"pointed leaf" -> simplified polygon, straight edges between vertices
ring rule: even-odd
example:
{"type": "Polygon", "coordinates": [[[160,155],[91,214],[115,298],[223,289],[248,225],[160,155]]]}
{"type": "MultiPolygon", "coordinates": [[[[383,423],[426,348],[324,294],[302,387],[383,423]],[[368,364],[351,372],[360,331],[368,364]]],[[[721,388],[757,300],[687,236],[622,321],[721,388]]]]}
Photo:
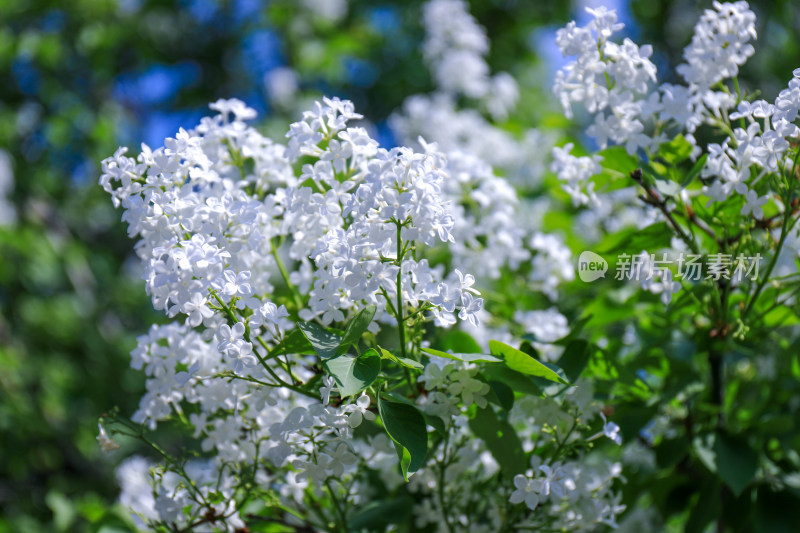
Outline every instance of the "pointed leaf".
{"type": "Polygon", "coordinates": [[[422,348],[422,351],[428,354],[458,361],[478,363],[494,363],[501,362],[501,360],[491,355],[483,354],[469,354],[461,353],[455,354],[441,351],[430,348],[422,348]]]}
{"type": "Polygon", "coordinates": [[[427,434],[425,418],[417,408],[409,404],[390,401],[384,399],[379,396],[378,401],[378,407],[381,419],[388,435],[395,442],[401,464],[401,470],[405,479],[423,466],[427,458],[427,434]]]}
{"type": "Polygon", "coordinates": [[[399,356],[395,355],[389,351],[381,347],[377,347],[379,348],[382,358],[391,360],[403,366],[421,371],[424,370],[424,366],[417,361],[399,356]]]}
{"type": "Polygon", "coordinates": [[[477,354],[481,352],[481,347],[469,334],[460,330],[454,329],[449,331],[443,336],[438,344],[440,345],[443,351],[447,352],[451,351],[455,353],[473,353],[477,354]]]}
{"type": "Polygon", "coordinates": [[[578,339],[573,341],[568,344],[558,361],[558,365],[564,372],[569,382],[573,383],[578,379],[588,363],[592,352],[587,341],[578,339]]]}
{"type": "Polygon", "coordinates": [[[307,338],[301,329],[294,329],[285,336],[284,338],[272,351],[276,353],[303,354],[314,354],[316,351],[307,338]]]}
{"type": "Polygon", "coordinates": [[[717,473],[732,490],[737,497],[741,494],[750,482],[754,479],[758,466],[758,457],[756,453],[744,440],[719,431],[714,442],[715,461],[717,473]]]}
{"type": "Polygon", "coordinates": [[[381,370],[380,355],[373,349],[371,349],[356,357],[345,354],[325,360],[322,365],[333,376],[342,397],[350,396],[361,392],[374,382],[381,370]]]}
{"type": "Polygon", "coordinates": [[[513,407],[515,398],[512,388],[508,385],[498,380],[490,380],[489,383],[492,394],[500,406],[507,411],[510,411],[513,407]]]}
{"type": "Polygon", "coordinates": [[[487,407],[482,409],[478,409],[474,418],[469,421],[469,427],[475,435],[483,440],[504,473],[509,479],[515,475],[524,472],[526,465],[525,454],[520,440],[513,428],[508,422],[499,419],[491,407],[487,407]]]}
{"type": "Polygon", "coordinates": [[[563,384],[570,384],[553,370],[539,361],[519,350],[503,343],[499,341],[489,340],[489,346],[492,354],[502,357],[506,365],[510,368],[519,372],[533,376],[540,377],[547,380],[563,384]]]}
{"type": "Polygon", "coordinates": [[[350,346],[358,343],[361,337],[372,321],[376,312],[376,306],[370,305],[357,313],[353,319],[348,323],[339,346],[338,353],[345,353],[350,346]]]}
{"type": "Polygon", "coordinates": [[[688,173],[684,177],[681,181],[681,184],[684,188],[691,184],[701,173],[705,165],[708,155],[709,154],[703,154],[695,163],[688,173]]]}
{"type": "Polygon", "coordinates": [[[311,344],[320,358],[324,359],[332,357],[336,354],[338,348],[341,342],[341,337],[328,331],[317,323],[309,322],[299,322],[298,326],[307,339],[311,344]]]}
{"type": "Polygon", "coordinates": [[[507,385],[513,390],[526,394],[539,397],[543,395],[541,389],[535,382],[533,377],[515,371],[504,365],[492,365],[487,367],[481,372],[491,381],[499,381],[507,385]]]}

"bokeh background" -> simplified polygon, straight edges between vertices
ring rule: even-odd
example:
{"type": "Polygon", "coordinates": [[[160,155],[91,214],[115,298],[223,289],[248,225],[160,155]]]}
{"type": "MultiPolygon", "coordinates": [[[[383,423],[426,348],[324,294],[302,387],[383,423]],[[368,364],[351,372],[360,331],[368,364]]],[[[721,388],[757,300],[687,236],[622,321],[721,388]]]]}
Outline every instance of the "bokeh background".
{"type": "MultiPolygon", "coordinates": [[[[209,101],[236,96],[259,111],[261,128],[278,139],[307,103],[326,94],[352,99],[384,146],[395,143],[387,119],[409,95],[430,91],[433,85],[419,49],[423,34],[419,1],[305,0],[77,0],[68,1],[0,0],[0,355],[0,532],[75,531],[131,531],[125,511],[115,504],[117,492],[113,469],[120,456],[103,456],[96,442],[98,416],[117,406],[123,415],[133,412],[143,389],[143,376],[127,367],[136,336],[159,320],[134,273],[132,243],[106,195],[97,184],[100,161],[122,145],[158,147],[181,127],[193,127],[206,112],[209,101]]],[[[492,48],[488,59],[493,72],[508,71],[517,77],[524,91],[517,111],[505,126],[512,131],[539,125],[558,128],[558,108],[547,94],[550,81],[561,60],[553,41],[556,29],[572,18],[582,19],[586,2],[532,2],[520,0],[471,1],[471,12],[487,30],[492,48]]],[[[794,0],[750,2],[759,17],[757,52],[741,74],[742,86],[763,88],[765,98],[772,99],[800,65],[800,9],[794,0]]],[[[661,79],[668,81],[700,13],[710,2],[657,0],[592,2],[617,8],[630,36],[640,43],[653,43],[661,79]]]]}

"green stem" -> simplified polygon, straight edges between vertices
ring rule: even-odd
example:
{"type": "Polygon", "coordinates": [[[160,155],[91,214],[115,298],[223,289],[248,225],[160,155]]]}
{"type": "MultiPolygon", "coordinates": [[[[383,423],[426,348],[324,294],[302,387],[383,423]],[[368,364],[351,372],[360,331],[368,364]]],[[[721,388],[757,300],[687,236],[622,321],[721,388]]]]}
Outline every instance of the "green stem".
{"type": "Polygon", "coordinates": [[[559,455],[567,442],[569,438],[577,427],[579,421],[576,415],[573,421],[572,425],[563,439],[559,443],[556,449],[553,454],[553,461],[557,461],[559,456],[559,455]]]}
{"type": "Polygon", "coordinates": [[[741,316],[742,323],[744,321],[752,309],[765,285],[769,281],[769,277],[776,264],[784,243],[788,235],[788,228],[791,217],[791,209],[787,208],[784,214],[780,237],[774,253],[768,266],[767,270],[759,281],[754,292],[741,316]]]}
{"type": "Polygon", "coordinates": [[[454,533],[454,530],[450,522],[448,508],[446,504],[444,491],[445,487],[445,477],[447,461],[447,449],[449,437],[449,430],[445,435],[443,445],[443,452],[442,461],[439,466],[438,487],[437,487],[440,504],[442,511],[442,516],[449,533],[454,533]]]}
{"type": "Polygon", "coordinates": [[[400,340],[400,348],[402,357],[406,359],[406,347],[405,324],[403,313],[402,286],[402,263],[404,250],[402,244],[401,234],[402,224],[396,221],[397,233],[397,262],[398,270],[396,282],[397,294],[396,317],[398,324],[398,332],[400,340]]]}
{"type": "Polygon", "coordinates": [[[776,301],[774,304],[761,313],[755,316],[754,321],[757,321],[761,319],[772,311],[783,305],[800,291],[800,287],[797,287],[787,295],[784,299],[776,301]]]}
{"type": "Polygon", "coordinates": [[[347,532],[348,528],[346,516],[338,498],[337,497],[330,483],[329,479],[325,479],[325,484],[330,494],[335,507],[336,512],[337,516],[337,522],[339,522],[340,532],[347,532]]]}
{"type": "Polygon", "coordinates": [[[301,295],[295,286],[291,283],[289,274],[284,265],[278,253],[278,247],[273,239],[271,243],[271,253],[277,265],[281,275],[287,287],[290,291],[292,295],[296,308],[298,311],[303,308],[303,303],[301,295]]]}

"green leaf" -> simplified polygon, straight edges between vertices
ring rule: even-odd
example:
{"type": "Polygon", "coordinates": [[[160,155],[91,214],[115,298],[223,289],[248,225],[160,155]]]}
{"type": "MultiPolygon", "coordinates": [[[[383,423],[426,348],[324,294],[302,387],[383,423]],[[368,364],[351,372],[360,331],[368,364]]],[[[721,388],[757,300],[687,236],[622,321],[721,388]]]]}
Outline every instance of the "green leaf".
{"type": "Polygon", "coordinates": [[[757,498],[754,511],[755,533],[797,533],[797,510],[800,506],[800,499],[795,491],[784,490],[777,492],[770,488],[768,484],[763,484],[758,487],[757,498]]]}
{"type": "Polygon", "coordinates": [[[63,494],[55,491],[51,491],[46,494],[45,500],[47,505],[53,513],[53,521],[57,530],[62,531],[67,531],[76,519],[76,513],[72,501],[63,494]]]}
{"type": "MultiPolygon", "coordinates": [[[[625,253],[632,255],[639,254],[643,249],[652,253],[660,249],[669,248],[671,244],[671,239],[674,233],[666,221],[652,224],[642,229],[635,228],[621,231],[611,236],[611,242],[601,247],[600,255],[607,255],[625,253]]],[[[610,263],[609,268],[614,268],[610,263]]]]}
{"type": "Polygon", "coordinates": [[[521,393],[536,396],[542,396],[542,392],[538,385],[534,382],[534,378],[524,374],[512,370],[504,365],[491,365],[483,369],[482,372],[490,381],[498,381],[507,385],[512,389],[521,393]]]}
{"type": "Polygon", "coordinates": [[[698,490],[699,495],[696,501],[692,507],[685,525],[684,533],[703,533],[707,528],[708,524],[718,518],[721,510],[719,494],[721,487],[721,482],[716,478],[704,477],[700,483],[698,490]]]}
{"type": "Polygon", "coordinates": [[[420,362],[407,358],[395,355],[389,351],[379,346],[378,348],[381,354],[382,358],[388,359],[401,365],[406,367],[415,369],[420,371],[424,370],[424,366],[420,362]]]}
{"type": "Polygon", "coordinates": [[[345,354],[325,360],[322,365],[334,377],[342,397],[350,396],[361,392],[374,382],[381,370],[380,356],[376,350],[371,349],[356,357],[345,354]]]}
{"type": "Polygon", "coordinates": [[[514,400],[515,400],[513,391],[511,387],[503,382],[498,380],[490,380],[489,383],[492,392],[500,406],[507,411],[511,410],[514,404],[514,400]]]}
{"type": "Polygon", "coordinates": [[[440,416],[434,415],[430,415],[424,414],[425,419],[427,424],[434,428],[440,435],[445,436],[447,432],[444,421],[440,416]]]}
{"type": "Polygon", "coordinates": [[[281,353],[285,352],[291,354],[314,354],[316,351],[301,329],[294,329],[285,336],[283,340],[272,351],[276,353],[281,353]]]}
{"type": "Polygon", "coordinates": [[[572,325],[571,330],[567,335],[553,342],[553,344],[564,346],[566,346],[580,335],[588,322],[595,316],[590,313],[574,322],[572,325]]]}
{"type": "Polygon", "coordinates": [[[568,381],[573,383],[578,379],[588,363],[592,353],[589,343],[585,340],[578,339],[570,342],[566,347],[562,355],[558,361],[559,366],[564,372],[568,381]]]}
{"type": "Polygon", "coordinates": [[[446,352],[478,354],[482,351],[480,345],[467,333],[460,330],[454,329],[449,331],[440,339],[439,346],[446,352]]]}
{"type": "Polygon", "coordinates": [[[409,496],[405,495],[395,499],[378,501],[371,501],[356,511],[352,516],[348,517],[348,525],[351,530],[356,531],[384,531],[388,525],[400,523],[409,520],[408,510],[413,506],[414,502],[409,496]]]}
{"type": "Polygon", "coordinates": [[[688,173],[679,181],[684,189],[689,186],[701,173],[705,165],[708,155],[709,154],[703,154],[695,163],[688,173]]]}
{"type": "Polygon", "coordinates": [[[341,341],[339,347],[338,353],[344,353],[352,345],[358,343],[361,337],[373,320],[376,310],[375,305],[370,305],[357,313],[353,319],[349,322],[345,330],[341,341]]]}
{"type": "Polygon", "coordinates": [[[659,445],[654,449],[657,464],[661,469],[665,470],[674,468],[677,464],[685,458],[689,450],[689,439],[684,435],[672,438],[666,438],[662,439],[659,445]]]}
{"type": "Polygon", "coordinates": [[[510,368],[521,373],[541,378],[558,383],[565,384],[570,384],[560,376],[552,369],[530,356],[521,351],[496,340],[489,340],[489,346],[492,354],[502,357],[506,365],[510,368]]]}
{"type": "Polygon", "coordinates": [[[602,169],[600,173],[592,178],[596,185],[596,190],[600,192],[608,192],[629,186],[631,181],[629,175],[638,165],[637,159],[629,155],[623,146],[613,146],[596,153],[604,158],[600,162],[602,169]]]}
{"type": "Polygon", "coordinates": [[[718,432],[714,443],[715,461],[718,476],[729,486],[736,496],[740,495],[755,476],[758,465],[758,457],[756,453],[744,440],[722,432],[718,432]]]}
{"type": "Polygon", "coordinates": [[[428,354],[453,360],[477,363],[492,363],[501,362],[501,360],[491,355],[483,354],[458,353],[456,354],[445,352],[429,348],[422,348],[422,351],[428,354]]]}
{"type": "Polygon", "coordinates": [[[637,164],[636,158],[628,154],[624,146],[611,146],[596,153],[602,157],[601,166],[604,168],[609,168],[626,174],[631,172],[636,168],[637,164]]]}
{"type": "Polygon", "coordinates": [[[409,404],[389,401],[382,399],[379,395],[378,400],[379,414],[389,437],[395,442],[401,464],[401,470],[405,480],[408,481],[409,474],[413,474],[423,466],[427,458],[427,434],[425,418],[417,408],[409,404]]]}
{"type": "Polygon", "coordinates": [[[341,337],[328,331],[317,323],[307,322],[299,322],[298,327],[312,346],[320,358],[325,359],[332,357],[336,354],[341,342],[341,337]]]}
{"type": "Polygon", "coordinates": [[[518,436],[511,425],[506,421],[499,419],[491,407],[487,407],[482,409],[478,409],[474,418],[469,421],[470,428],[475,435],[483,440],[499,465],[503,474],[510,478],[525,471],[526,467],[525,454],[518,436]]]}
{"type": "Polygon", "coordinates": [[[681,133],[667,143],[662,144],[659,148],[658,153],[658,157],[664,161],[673,165],[689,158],[691,154],[693,147],[685,138],[681,133]]]}

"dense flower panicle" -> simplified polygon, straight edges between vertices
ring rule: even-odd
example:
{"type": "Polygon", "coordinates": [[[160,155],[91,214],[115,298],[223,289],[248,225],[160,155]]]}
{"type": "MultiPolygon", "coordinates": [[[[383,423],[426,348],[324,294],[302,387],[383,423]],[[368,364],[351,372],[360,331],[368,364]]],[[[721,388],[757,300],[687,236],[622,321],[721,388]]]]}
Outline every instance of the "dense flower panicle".
{"type": "Polygon", "coordinates": [[[446,94],[454,97],[462,94],[467,97],[482,100],[485,108],[494,118],[505,118],[515,105],[519,97],[519,90],[516,80],[507,73],[499,73],[492,78],[485,58],[489,49],[489,42],[484,28],[478,24],[468,11],[468,5],[462,0],[433,0],[426,3],[423,8],[423,20],[426,31],[426,38],[423,47],[423,54],[432,71],[434,79],[439,89],[446,94]]]}
{"type": "MultiPolygon", "coordinates": [[[[299,319],[339,329],[367,305],[377,307],[369,332],[384,335],[399,324],[398,307],[444,328],[460,323],[484,347],[491,337],[519,347],[524,333],[545,361],[557,361],[564,350],[554,342],[570,334],[567,318],[551,303],[536,311],[516,311],[512,325],[497,323],[484,309],[477,286],[511,271],[524,272],[529,286],[554,303],[561,285],[575,278],[571,251],[560,235],[543,233],[541,217],[531,215],[511,183],[533,196],[544,186],[544,155],[555,142],[545,134],[529,129],[521,139],[493,125],[490,119],[504,119],[515,105],[520,89],[508,73],[490,74],[486,33],[461,0],[430,0],[424,6],[424,55],[437,85],[435,94],[410,97],[390,123],[407,147],[383,148],[354,122],[361,118],[350,101],[324,97],[288,129],[286,146],[273,142],[245,123],[256,113],[239,100],[220,100],[210,105],[218,114],[132,159],[122,149],[104,162],[101,183],[124,212],[154,307],[178,321],[154,328],[139,338],[132,365],[146,373],[148,389],[132,419],[152,429],[176,413],[188,422],[208,461],[188,462],[184,473],[134,460],[120,468],[124,499],[147,521],[186,526],[186,516],[209,511],[206,500],[213,490],[221,530],[243,527],[236,508],[238,465],[255,466],[252,487],[274,494],[284,508],[306,514],[331,483],[351,510],[375,497],[374,478],[390,488],[401,486],[396,442],[363,431],[387,399],[376,386],[347,396],[322,357],[284,349],[299,319]]],[[[615,486],[623,480],[619,463],[604,463],[578,443],[590,423],[597,435],[621,444],[620,427],[605,418],[587,382],[544,398],[517,395],[505,414],[497,410],[500,393],[478,364],[421,356],[407,376],[413,402],[433,429],[446,435],[407,486],[417,497],[415,526],[489,533],[501,529],[514,506],[524,506],[513,526],[592,531],[602,524],[613,527],[623,509],[615,486]],[[531,467],[512,479],[474,426],[476,413],[500,421],[515,432],[531,467]],[[490,499],[466,489],[471,482],[499,488],[490,499]]],[[[673,86],[657,87],[651,47],[613,38],[622,28],[613,11],[598,7],[585,29],[571,24],[557,35],[563,53],[578,57],[561,72],[555,85],[567,113],[579,102],[595,115],[588,131],[603,147],[613,141],[634,155],[658,146],[666,138],[649,129],[654,122],[674,121],[689,133],[704,120],[722,117],[736,105],[718,92],[673,86]]],[[[738,117],[749,124],[717,150],[718,165],[732,189],[749,178],[743,172],[752,162],[770,170],[779,168],[791,122],[797,115],[795,79],[774,103],[740,104],[738,117]]],[[[618,208],[635,202],[634,189],[597,193],[590,178],[601,171],[602,156],[576,157],[571,143],[554,149],[551,167],[576,205],[607,227],[652,222],[652,213],[618,208]]],[[[681,288],[665,269],[645,287],[668,301],[681,288]]],[[[748,195],[743,211],[763,217],[763,197],[748,195]]],[[[717,63],[738,66],[748,50],[742,34],[741,47],[717,63]]],[[[428,345],[419,328],[400,350],[428,345]]],[[[101,425],[98,441],[109,450],[115,446],[101,425]]],[[[707,19],[704,23],[718,33],[726,24],[707,19]]],[[[748,19],[742,7],[723,16],[748,19]]],[[[693,55],[710,45],[698,39],[693,55]]]]}
{"type": "MultiPolygon", "coordinates": [[[[516,190],[509,186],[509,181],[526,189],[539,186],[545,169],[542,146],[551,146],[554,140],[534,129],[528,130],[522,139],[517,139],[506,131],[495,126],[476,109],[457,107],[456,102],[457,91],[444,82],[438,83],[437,91],[431,95],[414,95],[405,101],[402,112],[394,114],[389,122],[403,142],[412,143],[418,135],[434,141],[447,154],[447,171],[454,179],[446,180],[443,192],[453,206],[455,242],[449,248],[457,263],[482,278],[497,278],[504,267],[515,269],[529,261],[536,251],[528,248],[531,230],[538,231],[540,227],[528,228],[522,223],[523,213],[516,190]]],[[[468,50],[475,62],[483,61],[482,54],[485,32],[471,17],[464,2],[452,0],[432,0],[424,7],[426,35],[424,47],[436,81],[440,70],[436,59],[457,50],[468,50]]],[[[499,73],[488,84],[509,95],[517,95],[516,83],[508,74],[499,73]]],[[[484,104],[492,117],[501,118],[505,115],[492,110],[491,98],[484,104]]],[[[543,263],[547,256],[539,254],[538,263],[543,263]]],[[[448,80],[454,79],[445,73],[442,77],[448,80]]],[[[510,111],[513,102],[503,108],[510,111]]],[[[551,282],[561,278],[550,277],[551,282]]],[[[559,269],[547,266],[546,270],[559,269]]]]}
{"type": "Polygon", "coordinates": [[[693,141],[691,134],[704,121],[723,117],[724,112],[736,105],[736,98],[729,93],[712,89],[719,81],[736,76],[738,69],[754,52],[749,40],[755,38],[755,16],[744,1],[726,5],[715,1],[713,10],[707,10],[696,27],[692,42],[684,51],[685,63],[677,68],[689,86],[666,84],[655,88],[656,68],[649,59],[653,49],[648,45],[640,47],[627,38],[620,45],[609,39],[624,26],[616,22],[616,13],[602,8],[588,11],[595,18],[585,27],[579,27],[573,22],[558,32],[557,43],[565,56],[577,56],[576,60],[566,65],[557,75],[554,91],[561,101],[567,116],[572,116],[572,103],[582,103],[594,117],[594,123],[588,130],[602,148],[610,141],[624,145],[630,155],[643,148],[653,151],[667,138],[659,135],[653,137],[644,132],[648,123],[673,120],[686,130],[688,140],[693,141]]]}
{"type": "MultiPolygon", "coordinates": [[[[684,63],[676,68],[688,85],[664,84],[656,87],[656,69],[647,58],[653,53],[649,46],[639,47],[626,38],[620,45],[610,39],[623,27],[616,20],[616,14],[603,8],[588,11],[594,17],[586,27],[579,27],[573,22],[558,32],[557,43],[565,56],[577,56],[557,74],[554,90],[561,101],[567,116],[572,116],[572,104],[582,104],[593,116],[593,124],[586,130],[604,149],[610,141],[624,146],[629,154],[650,157],[667,138],[663,132],[681,133],[692,146],[692,158],[708,155],[700,172],[704,181],[703,194],[709,198],[708,203],[724,201],[734,192],[745,197],[741,215],[762,218],[770,196],[753,189],[766,172],[776,173],[792,163],[785,158],[793,140],[800,136],[800,130],[795,123],[800,105],[800,80],[797,73],[774,102],[741,100],[737,93],[724,86],[725,81],[736,76],[739,68],[754,54],[755,15],[744,1],[733,3],[714,2],[713,9],[706,10],[695,27],[692,41],[684,51],[684,63]],[[693,133],[702,123],[717,128],[722,124],[730,124],[730,135],[721,142],[699,147],[693,133]]],[[[592,210],[602,210],[607,199],[595,192],[591,177],[601,171],[596,161],[570,155],[572,144],[554,148],[552,169],[563,182],[562,186],[576,205],[586,205],[592,210]]]]}
{"type": "MultiPolygon", "coordinates": [[[[363,128],[349,127],[348,121],[360,118],[350,102],[326,98],[290,127],[288,150],[265,138],[243,123],[255,113],[238,101],[219,101],[212,105],[221,115],[203,120],[196,130],[181,132],[155,152],[145,147],[137,160],[125,157],[122,149],[104,164],[101,184],[124,209],[131,235],[140,235],[137,252],[145,262],[145,279],[155,307],[170,315],[185,314],[187,325],[195,327],[212,320],[217,300],[255,311],[255,320],[259,320],[264,295],[271,294],[278,242],[291,237],[288,243],[289,257],[301,263],[299,285],[312,288],[304,318],[319,317],[326,323],[343,319],[347,311],[361,305],[385,303],[384,291],[395,292],[396,266],[382,260],[396,255],[398,234],[394,222],[402,225],[399,239],[433,245],[438,241],[452,243],[454,221],[448,201],[442,196],[446,162],[434,145],[426,145],[422,154],[404,148],[380,149],[363,128]],[[304,165],[300,178],[295,177],[291,164],[301,156],[316,158],[316,163],[304,165]],[[298,186],[310,178],[315,187],[298,186]]],[[[422,262],[406,262],[404,296],[413,303],[436,298],[441,273],[422,262]]],[[[469,303],[457,307],[468,321],[473,315],[469,303]]],[[[245,356],[244,366],[255,359],[245,356]]]]}
{"type": "Polygon", "coordinates": [[[217,521],[216,528],[208,526],[195,527],[193,531],[223,531],[232,533],[244,527],[245,523],[240,517],[234,503],[231,499],[237,481],[228,469],[218,467],[213,461],[195,460],[187,462],[184,470],[198,490],[198,494],[191,493],[186,486],[186,480],[175,472],[165,471],[142,457],[133,456],[122,463],[117,470],[117,476],[121,489],[120,502],[132,511],[135,525],[142,528],[153,522],[162,521],[175,524],[177,527],[188,528],[193,521],[188,518],[194,513],[213,511],[218,516],[225,517],[225,521],[217,521]],[[223,496],[222,502],[214,504],[209,502],[213,493],[223,496]],[[184,509],[191,509],[188,513],[184,509]]]}
{"type": "Polygon", "coordinates": [[[553,161],[550,168],[557,175],[560,181],[566,182],[561,186],[571,197],[574,205],[584,205],[597,202],[598,198],[594,191],[594,183],[588,180],[593,176],[600,173],[601,169],[599,162],[603,160],[599,155],[576,157],[570,153],[574,147],[574,143],[568,143],[562,147],[553,147],[553,161]]]}
{"type": "Polygon", "coordinates": [[[706,9],[695,27],[692,43],[684,50],[683,56],[686,63],[677,67],[678,71],[690,85],[706,90],[724,79],[735,77],[738,73],[738,69],[755,53],[754,46],[748,41],[756,39],[757,35],[755,26],[756,16],[750,9],[747,2],[723,3],[714,0],[713,9],[706,9]]]}
{"type": "MultiPolygon", "coordinates": [[[[285,274],[303,304],[299,316],[326,324],[344,321],[352,311],[374,303],[379,309],[370,330],[394,319],[384,310],[388,302],[428,311],[437,324],[448,327],[460,319],[476,325],[483,308],[472,275],[431,267],[421,255],[425,247],[455,244],[452,204],[443,191],[450,179],[444,155],[421,139],[422,152],[400,147],[389,150],[378,147],[363,128],[348,125],[358,117],[351,102],[325,98],[290,127],[288,148],[272,142],[244,123],[256,114],[239,100],[220,100],[210,106],[220,114],[205,119],[193,130],[182,130],[155,151],[144,145],[138,158],[127,157],[123,148],[103,163],[102,186],[111,194],[114,204],[123,208],[130,235],[139,237],[136,248],[154,307],[183,321],[154,327],[140,338],[132,356],[132,367],[145,371],[147,391],[132,419],[153,429],[162,421],[192,405],[188,419],[204,451],[213,455],[213,467],[230,474],[221,464],[267,462],[277,469],[291,464],[296,474],[280,483],[264,478],[264,488],[275,485],[300,505],[307,482],[353,474],[365,460],[352,453],[352,429],[375,417],[369,396],[331,406],[332,383],[326,381],[320,400],[262,384],[272,380],[287,383],[308,381],[313,376],[302,355],[288,355],[285,364],[267,355],[295,327],[286,308],[271,301],[276,274],[285,274]],[[281,263],[288,259],[299,266],[289,277],[281,263]],[[312,161],[295,172],[300,156],[312,161]]],[[[190,495],[164,476],[147,482],[160,496],[141,513],[145,519],[180,523],[177,513],[190,495]]],[[[199,490],[211,490],[214,479],[192,479],[199,490]]],[[[101,426],[100,443],[108,450],[114,445],[101,426]]],[[[236,528],[236,516],[222,509],[229,527],[236,528]]]]}
{"type": "Polygon", "coordinates": [[[577,56],[575,60],[567,64],[557,73],[554,89],[568,117],[572,117],[572,103],[581,103],[595,118],[587,133],[596,138],[601,148],[605,148],[609,140],[625,145],[627,152],[633,154],[640,148],[652,146],[658,141],[644,134],[645,122],[658,105],[658,98],[650,95],[650,84],[656,81],[656,66],[648,59],[652,54],[652,47],[646,46],[640,47],[627,38],[620,45],[609,39],[625,25],[617,22],[616,13],[603,7],[596,9],[586,8],[593,18],[586,27],[579,27],[573,22],[558,31],[556,41],[564,56],[577,56]]]}
{"type": "Polygon", "coordinates": [[[778,172],[792,163],[784,158],[790,147],[790,140],[800,136],[800,128],[792,122],[797,119],[797,110],[800,106],[800,72],[795,71],[795,76],[789,83],[789,87],[781,92],[773,104],[763,100],[739,102],[736,112],[730,113],[730,120],[742,120],[747,127],[736,127],[731,135],[721,143],[713,143],[708,146],[708,158],[702,173],[703,177],[717,178],[711,185],[704,188],[704,193],[713,201],[724,201],[733,191],[745,196],[746,202],[742,210],[743,215],[751,214],[757,218],[763,218],[762,207],[770,197],[760,195],[750,188],[766,172],[778,172]],[[752,180],[751,170],[754,166],[759,168],[759,176],[752,180]]]}
{"type": "Polygon", "coordinates": [[[524,474],[516,475],[509,484],[509,502],[515,505],[524,505],[533,512],[522,524],[528,527],[535,527],[539,524],[555,522],[555,528],[571,531],[595,530],[600,523],[615,528],[616,517],[625,510],[625,506],[619,504],[621,495],[613,489],[617,480],[622,480],[622,464],[599,460],[598,455],[558,461],[544,460],[534,452],[550,439],[554,439],[553,433],[542,431],[547,426],[557,433],[566,432],[574,421],[569,409],[577,409],[584,421],[595,419],[599,414],[603,427],[599,436],[605,436],[617,442],[619,427],[612,422],[608,422],[596,404],[592,402],[593,392],[591,384],[581,380],[575,389],[564,397],[559,405],[554,398],[542,398],[526,397],[516,402],[509,415],[509,420],[514,426],[525,450],[533,451],[529,467],[524,474]]]}

